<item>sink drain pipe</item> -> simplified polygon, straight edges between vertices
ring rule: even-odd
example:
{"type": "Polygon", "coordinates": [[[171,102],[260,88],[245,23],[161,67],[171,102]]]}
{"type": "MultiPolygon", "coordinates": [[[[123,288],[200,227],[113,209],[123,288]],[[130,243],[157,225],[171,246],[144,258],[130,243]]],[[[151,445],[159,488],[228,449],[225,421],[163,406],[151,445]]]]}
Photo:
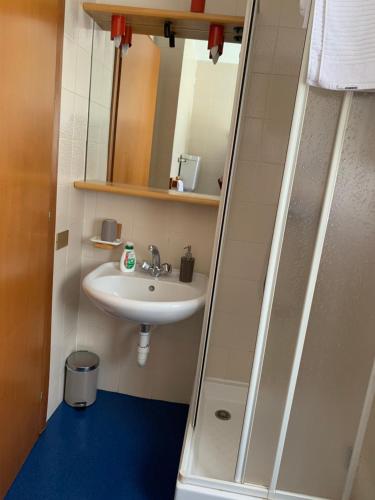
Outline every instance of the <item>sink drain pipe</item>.
{"type": "Polygon", "coordinates": [[[139,337],[137,353],[138,353],[137,358],[138,364],[140,367],[144,367],[147,361],[150,350],[151,326],[149,325],[141,324],[139,333],[139,337]]]}

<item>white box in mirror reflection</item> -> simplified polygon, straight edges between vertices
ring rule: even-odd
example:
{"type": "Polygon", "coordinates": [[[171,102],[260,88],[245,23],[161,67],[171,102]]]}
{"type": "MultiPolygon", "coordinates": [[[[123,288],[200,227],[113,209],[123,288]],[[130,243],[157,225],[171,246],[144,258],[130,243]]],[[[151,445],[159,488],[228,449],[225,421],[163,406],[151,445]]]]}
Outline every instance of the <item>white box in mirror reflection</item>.
{"type": "Polygon", "coordinates": [[[201,157],[193,155],[185,154],[181,154],[178,160],[179,162],[179,171],[178,176],[182,179],[184,187],[184,191],[193,192],[195,191],[198,182],[201,162],[201,157]]]}

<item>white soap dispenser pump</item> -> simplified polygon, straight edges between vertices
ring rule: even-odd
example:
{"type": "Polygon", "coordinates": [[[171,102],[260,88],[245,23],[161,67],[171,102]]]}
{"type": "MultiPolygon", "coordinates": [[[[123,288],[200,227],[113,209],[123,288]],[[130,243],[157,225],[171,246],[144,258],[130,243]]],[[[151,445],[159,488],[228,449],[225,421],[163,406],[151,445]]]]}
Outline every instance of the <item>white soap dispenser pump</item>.
{"type": "Polygon", "coordinates": [[[128,241],[125,245],[123,253],[120,260],[120,270],[125,273],[127,273],[134,272],[136,268],[136,256],[134,248],[134,243],[128,241]]]}

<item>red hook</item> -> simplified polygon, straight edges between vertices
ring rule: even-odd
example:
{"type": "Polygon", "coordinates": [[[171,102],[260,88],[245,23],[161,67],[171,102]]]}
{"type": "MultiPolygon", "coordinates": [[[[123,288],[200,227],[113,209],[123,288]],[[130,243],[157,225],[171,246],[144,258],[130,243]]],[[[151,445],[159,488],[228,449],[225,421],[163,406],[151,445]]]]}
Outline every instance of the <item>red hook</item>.
{"type": "Polygon", "coordinates": [[[208,48],[210,51],[210,59],[216,64],[219,58],[223,53],[224,43],[224,26],[215,24],[211,24],[210,27],[208,44],[208,48]]]}

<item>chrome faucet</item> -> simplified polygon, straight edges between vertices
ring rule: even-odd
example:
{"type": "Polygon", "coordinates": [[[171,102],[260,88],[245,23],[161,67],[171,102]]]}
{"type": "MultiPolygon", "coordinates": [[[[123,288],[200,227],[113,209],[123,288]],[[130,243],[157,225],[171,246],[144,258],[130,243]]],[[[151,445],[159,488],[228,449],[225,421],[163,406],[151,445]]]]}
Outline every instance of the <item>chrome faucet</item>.
{"type": "Polygon", "coordinates": [[[158,247],[157,247],[154,245],[149,245],[148,249],[151,254],[151,266],[154,268],[160,268],[160,253],[158,247]]]}
{"type": "Polygon", "coordinates": [[[168,274],[172,272],[172,266],[167,263],[160,264],[161,260],[160,259],[160,253],[158,247],[154,245],[149,245],[148,249],[151,254],[151,262],[145,261],[143,262],[141,267],[142,271],[150,274],[155,277],[158,277],[164,274],[168,274]]]}

